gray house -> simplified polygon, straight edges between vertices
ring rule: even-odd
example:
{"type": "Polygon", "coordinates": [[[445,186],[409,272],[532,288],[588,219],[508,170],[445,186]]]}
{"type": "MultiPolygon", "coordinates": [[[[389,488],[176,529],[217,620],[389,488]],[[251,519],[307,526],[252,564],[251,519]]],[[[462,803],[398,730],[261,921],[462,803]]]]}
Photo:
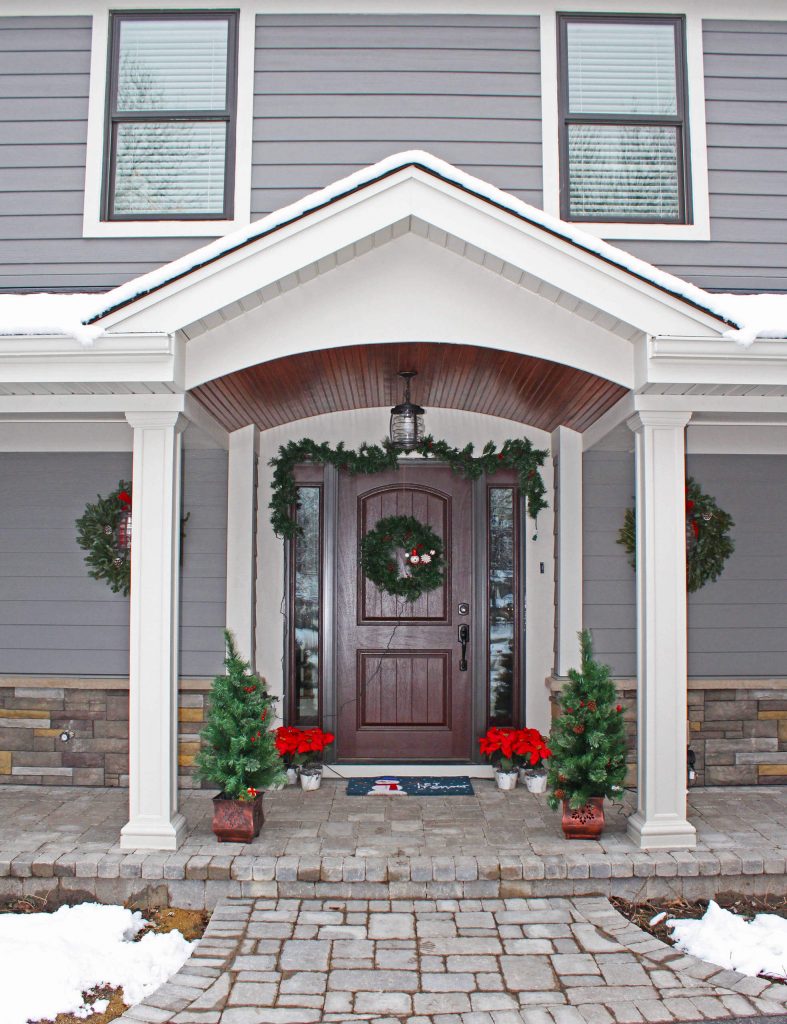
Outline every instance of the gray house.
{"type": "Polygon", "coordinates": [[[632,731],[632,776],[639,802],[628,829],[643,848],[693,846],[694,829],[686,814],[687,746],[701,785],[779,785],[787,780],[787,10],[776,0],[729,0],[528,2],[459,0],[243,0],[229,8],[208,3],[2,0],[0,25],[0,783],[130,787],[123,847],[174,849],[183,834],[177,788],[190,787],[209,681],[221,668],[225,625],[276,694],[284,721],[331,729],[344,774],[398,771],[485,774],[476,741],[490,723],[549,727],[551,699],[578,658],[577,631],[586,625],[620,683],[632,731]],[[305,458],[294,469],[299,536],[284,541],[272,528],[269,504],[282,494],[270,463],[285,443],[305,439],[355,449],[388,435],[390,408],[402,400],[401,371],[418,371],[411,388],[428,434],[456,449],[493,443],[502,468],[472,481],[405,442],[397,467],[365,477],[305,458]],[[373,584],[359,568],[359,543],[383,516],[414,515],[445,544],[441,585],[404,603],[373,584]],[[542,451],[547,506],[533,522],[509,441],[542,451]],[[104,545],[103,579],[89,576],[74,524],[99,497],[93,547],[104,545]],[[636,508],[636,571],[619,535],[628,508],[636,508]],[[735,551],[711,572],[712,553],[728,534],[735,551]],[[704,585],[687,594],[687,560],[704,585]]]}

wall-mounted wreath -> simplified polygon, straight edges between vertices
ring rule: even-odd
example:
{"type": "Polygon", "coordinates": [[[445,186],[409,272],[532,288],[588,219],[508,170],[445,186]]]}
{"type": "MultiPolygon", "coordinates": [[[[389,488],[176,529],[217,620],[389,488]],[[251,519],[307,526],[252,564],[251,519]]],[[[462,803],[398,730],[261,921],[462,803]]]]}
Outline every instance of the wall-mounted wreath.
{"type": "Polygon", "coordinates": [[[112,591],[128,597],[130,590],[130,555],[132,486],[130,482],[120,481],[117,488],[106,497],[97,496],[96,502],[87,504],[84,513],[76,522],[78,544],[86,551],[85,562],[89,567],[89,575],[96,580],[106,580],[112,591]]]}
{"type": "Polygon", "coordinates": [[[410,602],[416,601],[422,594],[438,588],[443,583],[443,546],[441,540],[428,525],[411,516],[400,515],[383,518],[364,537],[361,544],[361,566],[366,577],[382,591],[393,596],[399,596],[410,602]]]}
{"type": "MultiPolygon", "coordinates": [[[[734,550],[734,543],[728,534],[734,523],[732,517],[718,506],[714,498],[702,492],[699,484],[689,476],[686,485],[686,499],[685,504],[686,520],[687,592],[694,593],[709,582],[715,581],[722,573],[727,560],[734,550]]],[[[630,557],[630,563],[636,570],[636,526],[635,509],[629,508],[625,513],[623,526],[618,533],[618,543],[624,546],[630,557]]]]}

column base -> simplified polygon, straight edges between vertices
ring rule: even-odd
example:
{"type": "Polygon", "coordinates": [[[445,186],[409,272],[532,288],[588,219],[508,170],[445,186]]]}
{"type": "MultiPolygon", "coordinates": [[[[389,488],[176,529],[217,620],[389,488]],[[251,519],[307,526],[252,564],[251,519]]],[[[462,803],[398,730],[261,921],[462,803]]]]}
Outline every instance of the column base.
{"type": "Polygon", "coordinates": [[[696,847],[696,828],[684,818],[676,816],[665,816],[649,821],[645,819],[641,812],[637,811],[628,818],[627,833],[630,839],[643,850],[652,849],[672,850],[677,849],[692,849],[696,847]]]}
{"type": "Polygon", "coordinates": [[[158,819],[153,820],[141,818],[136,820],[131,820],[121,829],[120,846],[122,850],[131,850],[135,849],[146,850],[174,851],[180,846],[185,837],[187,825],[184,816],[179,812],[174,815],[170,821],[158,819]]]}

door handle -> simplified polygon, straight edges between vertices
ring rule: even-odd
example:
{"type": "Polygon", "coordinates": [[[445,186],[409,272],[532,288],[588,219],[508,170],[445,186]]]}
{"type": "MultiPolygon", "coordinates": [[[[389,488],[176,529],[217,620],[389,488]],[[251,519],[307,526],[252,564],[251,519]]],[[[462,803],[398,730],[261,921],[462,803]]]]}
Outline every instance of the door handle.
{"type": "Polygon", "coordinates": [[[467,671],[466,649],[470,638],[469,624],[463,623],[458,626],[458,634],[457,639],[461,646],[461,655],[459,665],[459,671],[467,671]]]}

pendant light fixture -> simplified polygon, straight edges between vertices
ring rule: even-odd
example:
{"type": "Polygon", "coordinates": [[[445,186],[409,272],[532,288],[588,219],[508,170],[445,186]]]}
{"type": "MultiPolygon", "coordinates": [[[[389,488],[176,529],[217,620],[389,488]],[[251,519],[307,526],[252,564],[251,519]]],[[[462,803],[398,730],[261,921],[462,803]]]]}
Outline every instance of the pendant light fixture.
{"type": "Polygon", "coordinates": [[[410,380],[417,375],[417,371],[399,371],[398,376],[404,380],[404,392],[403,401],[391,409],[389,436],[393,446],[402,451],[410,451],[417,447],[424,435],[423,417],[426,411],[410,401],[410,380]]]}

